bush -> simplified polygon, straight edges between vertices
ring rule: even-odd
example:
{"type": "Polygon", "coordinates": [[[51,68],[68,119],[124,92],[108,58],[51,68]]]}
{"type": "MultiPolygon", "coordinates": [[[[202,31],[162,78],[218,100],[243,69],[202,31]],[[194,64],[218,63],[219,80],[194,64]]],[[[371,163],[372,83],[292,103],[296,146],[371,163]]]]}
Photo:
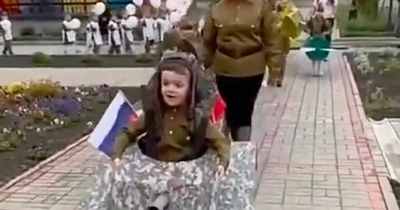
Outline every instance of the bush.
{"type": "Polygon", "coordinates": [[[101,58],[97,55],[84,55],[81,61],[81,63],[88,64],[86,65],[93,66],[101,66],[102,62],[101,58]]]}
{"type": "Polygon", "coordinates": [[[349,34],[349,36],[366,36],[373,35],[380,36],[388,34],[387,32],[393,29],[387,25],[388,21],[387,17],[388,11],[381,12],[376,19],[372,20],[367,19],[359,14],[357,19],[353,20],[348,20],[349,10],[351,9],[351,5],[339,4],[336,14],[337,20],[337,25],[343,34],[349,34]]]}
{"type": "Polygon", "coordinates": [[[20,34],[22,36],[32,36],[36,34],[35,29],[32,27],[24,27],[26,28],[22,28],[20,34]]]}
{"type": "Polygon", "coordinates": [[[29,82],[25,90],[23,91],[25,95],[34,99],[37,98],[55,97],[59,95],[60,93],[60,87],[59,83],[55,82],[53,82],[50,80],[38,80],[40,81],[35,81],[29,82]]]}
{"type": "Polygon", "coordinates": [[[44,66],[50,65],[52,63],[52,59],[51,56],[48,55],[44,53],[40,52],[37,52],[32,55],[32,63],[37,65],[44,66]]]}
{"type": "Polygon", "coordinates": [[[155,60],[155,56],[154,54],[150,54],[145,53],[137,55],[137,57],[135,59],[136,62],[141,63],[150,63],[154,61],[155,60]]]}
{"type": "Polygon", "coordinates": [[[53,29],[55,28],[43,28],[42,35],[47,36],[61,36],[61,28],[59,29],[60,28],[53,29]]]}
{"type": "Polygon", "coordinates": [[[387,27],[387,18],[383,18],[381,17],[371,21],[372,20],[367,20],[364,18],[360,17],[356,20],[353,20],[346,23],[346,29],[352,31],[366,31],[379,32],[386,31],[390,28],[387,27]]]}

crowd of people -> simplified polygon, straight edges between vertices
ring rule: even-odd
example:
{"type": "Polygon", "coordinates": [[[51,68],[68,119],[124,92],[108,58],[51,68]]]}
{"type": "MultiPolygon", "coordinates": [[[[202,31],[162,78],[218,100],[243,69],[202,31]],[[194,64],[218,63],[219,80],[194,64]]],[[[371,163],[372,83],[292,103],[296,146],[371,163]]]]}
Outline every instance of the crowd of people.
{"type": "MultiPolygon", "coordinates": [[[[131,16],[125,12],[117,13],[112,13],[107,9],[102,15],[98,16],[94,14],[91,14],[89,23],[86,26],[86,40],[87,52],[90,53],[98,54],[102,46],[108,45],[108,53],[111,54],[132,53],[132,45],[135,41],[135,37],[133,32],[135,28],[140,28],[142,31],[142,36],[145,43],[145,50],[148,54],[152,46],[163,41],[163,35],[172,28],[172,24],[166,19],[166,16],[158,17],[148,14],[143,16],[134,27],[130,25],[128,21],[131,16]]],[[[72,27],[68,27],[73,20],[70,15],[67,14],[63,22],[63,43],[69,48],[75,45],[76,39],[76,33],[77,29],[72,27]],[[67,36],[68,32],[71,35],[67,36]]]]}

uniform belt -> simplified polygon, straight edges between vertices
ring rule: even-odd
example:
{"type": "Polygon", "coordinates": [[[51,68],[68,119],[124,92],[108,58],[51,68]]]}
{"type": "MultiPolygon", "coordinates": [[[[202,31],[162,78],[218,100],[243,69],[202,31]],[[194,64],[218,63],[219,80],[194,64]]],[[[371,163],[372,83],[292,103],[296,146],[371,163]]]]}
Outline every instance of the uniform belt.
{"type": "Polygon", "coordinates": [[[263,47],[261,46],[256,47],[243,49],[232,49],[221,47],[218,48],[218,51],[225,55],[230,57],[233,58],[237,59],[250,55],[257,53],[263,50],[263,47]]]}

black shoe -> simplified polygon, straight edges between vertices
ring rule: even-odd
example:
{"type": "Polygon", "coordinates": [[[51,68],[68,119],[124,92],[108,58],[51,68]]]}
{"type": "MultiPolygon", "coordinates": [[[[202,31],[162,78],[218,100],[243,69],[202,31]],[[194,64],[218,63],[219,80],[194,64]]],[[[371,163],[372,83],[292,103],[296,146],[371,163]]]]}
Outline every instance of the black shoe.
{"type": "Polygon", "coordinates": [[[276,86],[280,88],[282,87],[282,81],[281,80],[277,80],[276,82],[276,86]]]}

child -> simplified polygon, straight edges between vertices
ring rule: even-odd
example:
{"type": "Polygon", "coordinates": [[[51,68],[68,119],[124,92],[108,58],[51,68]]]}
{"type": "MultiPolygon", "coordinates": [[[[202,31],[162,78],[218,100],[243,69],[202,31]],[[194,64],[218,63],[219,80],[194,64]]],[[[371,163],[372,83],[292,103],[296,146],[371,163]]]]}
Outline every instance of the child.
{"type": "Polygon", "coordinates": [[[12,55],[14,54],[12,50],[12,42],[13,38],[12,33],[12,24],[10,20],[9,20],[6,12],[3,12],[1,16],[0,27],[0,31],[2,35],[4,40],[4,44],[3,55],[12,55]]]}
{"type": "Polygon", "coordinates": [[[103,43],[97,16],[94,14],[91,15],[91,20],[88,24],[86,28],[87,30],[87,45],[89,50],[91,50],[93,47],[93,51],[91,51],[95,54],[98,54],[100,50],[100,48],[103,43]]]}
{"type": "MultiPolygon", "coordinates": [[[[272,72],[270,67],[269,70],[267,84],[269,86],[278,87],[282,87],[283,80],[285,72],[286,66],[286,59],[284,59],[282,64],[281,71],[279,72],[272,72]]],[[[276,2],[276,12],[277,17],[280,27],[282,27],[282,23],[284,18],[286,14],[288,14],[287,9],[288,11],[290,2],[287,0],[281,0],[276,2]]],[[[286,57],[290,50],[290,37],[283,33],[281,28],[281,44],[285,57],[286,57]]],[[[262,86],[265,86],[264,82],[262,86]]]]}
{"type": "Polygon", "coordinates": [[[156,23],[153,18],[146,14],[142,21],[143,31],[143,35],[145,42],[145,51],[146,53],[150,53],[150,50],[151,48],[154,44],[156,36],[156,23]]]}
{"type": "Polygon", "coordinates": [[[200,79],[198,65],[195,61],[193,53],[189,56],[184,53],[179,54],[175,51],[174,55],[163,59],[159,65],[157,70],[149,85],[143,95],[143,107],[145,114],[140,116],[138,120],[133,122],[123,129],[115,141],[112,158],[117,165],[120,163],[120,157],[128,145],[138,141],[139,146],[146,155],[158,160],[163,161],[175,162],[192,160],[200,157],[209,149],[216,151],[219,157],[220,165],[226,169],[229,163],[230,153],[230,140],[219,131],[217,127],[209,122],[209,110],[202,108],[208,98],[203,99],[199,99],[202,94],[197,84],[200,79]],[[145,134],[144,138],[138,139],[142,134],[145,134]]]}
{"type": "MultiPolygon", "coordinates": [[[[319,4],[316,12],[307,23],[307,30],[311,37],[320,37],[326,39],[326,35],[329,34],[330,27],[331,27],[329,23],[325,18],[323,14],[323,9],[324,9],[322,4],[319,4]]],[[[313,59],[312,63],[312,67],[314,72],[317,76],[321,76],[323,75],[323,71],[321,67],[322,63],[322,61],[318,60],[314,61],[313,59]]]]}
{"type": "Polygon", "coordinates": [[[349,11],[348,18],[348,20],[356,20],[358,15],[357,12],[358,14],[357,9],[357,0],[351,0],[351,7],[349,11]]]}
{"type": "Polygon", "coordinates": [[[115,14],[113,14],[108,26],[109,41],[110,47],[108,53],[111,54],[120,54],[121,52],[121,31],[119,25],[120,25],[118,19],[115,14]]]}
{"type": "Polygon", "coordinates": [[[125,13],[123,14],[123,18],[121,21],[121,26],[123,33],[122,40],[124,48],[125,53],[132,53],[132,49],[131,45],[132,45],[134,41],[133,32],[132,34],[132,29],[127,23],[127,21],[129,17],[127,13],[125,13]]]}
{"type": "Polygon", "coordinates": [[[75,50],[76,35],[76,31],[70,26],[72,19],[70,15],[68,14],[66,14],[63,22],[62,23],[62,40],[65,47],[64,53],[67,54],[71,53],[70,52],[75,50]]]}

